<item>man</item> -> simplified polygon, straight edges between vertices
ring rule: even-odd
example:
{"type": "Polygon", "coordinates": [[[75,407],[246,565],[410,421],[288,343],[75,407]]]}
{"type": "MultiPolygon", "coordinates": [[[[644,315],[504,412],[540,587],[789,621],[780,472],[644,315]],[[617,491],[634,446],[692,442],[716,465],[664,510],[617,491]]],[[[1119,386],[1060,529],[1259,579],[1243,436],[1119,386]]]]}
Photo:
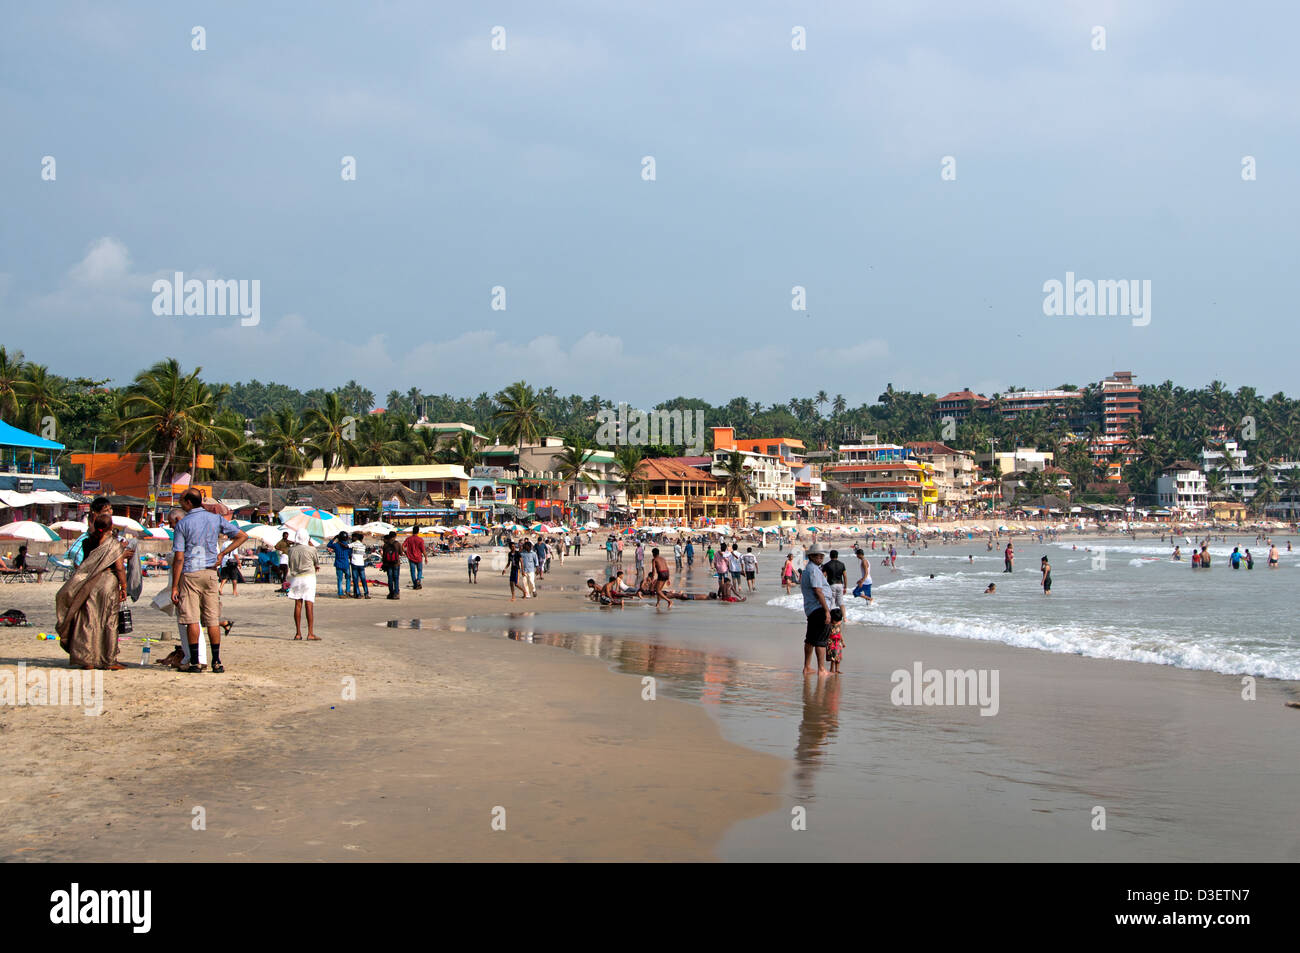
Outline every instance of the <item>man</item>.
{"type": "Polygon", "coordinates": [[[843,599],[846,581],[846,567],[838,558],[837,550],[831,550],[829,560],[824,564],[823,571],[831,588],[832,598],[832,608],[838,608],[842,609],[844,604],[843,599]]]}
{"type": "Polygon", "coordinates": [[[288,532],[283,532],[281,540],[275,544],[274,549],[278,554],[278,567],[281,589],[287,591],[288,581],[288,555],[292,545],[288,532]]]}
{"type": "Polygon", "coordinates": [[[751,593],[757,590],[755,581],[757,569],[757,558],[753,552],[753,547],[747,547],[746,553],[742,557],[742,563],[748,590],[751,593]]]}
{"type": "Polygon", "coordinates": [[[353,532],[349,546],[352,589],[352,598],[361,598],[370,599],[368,588],[368,581],[365,575],[366,565],[366,549],[363,539],[363,534],[359,532],[353,532]]]}
{"type": "Polygon", "coordinates": [[[544,578],[544,574],[548,568],[547,561],[549,548],[543,538],[539,536],[537,542],[533,548],[537,563],[537,574],[536,578],[540,580],[544,578]]]}
{"type": "Polygon", "coordinates": [[[685,554],[688,568],[693,566],[695,551],[692,541],[688,539],[685,548],[685,554]]]}
{"type": "Polygon", "coordinates": [[[526,598],[527,592],[519,583],[519,578],[522,553],[513,541],[509,541],[506,565],[502,572],[503,575],[509,572],[509,580],[511,601],[516,601],[516,589],[520,590],[526,598]]]}
{"type": "Polygon", "coordinates": [[[727,557],[728,561],[728,567],[731,577],[733,589],[738,595],[740,591],[743,566],[738,550],[738,545],[733,543],[727,557]]]}
{"type": "Polygon", "coordinates": [[[308,628],[307,641],[319,640],[314,633],[314,602],[316,586],[316,573],[315,554],[308,542],[310,538],[305,531],[299,530],[291,545],[288,557],[289,598],[294,601],[295,640],[302,640],[301,625],[303,610],[305,605],[308,628]]]}
{"type": "Polygon", "coordinates": [[[519,558],[520,575],[525,599],[531,597],[536,598],[536,592],[537,556],[530,541],[524,541],[523,550],[519,558]]]}
{"type": "Polygon", "coordinates": [[[656,598],[656,608],[658,608],[661,598],[667,602],[668,608],[672,609],[672,600],[666,596],[664,592],[670,580],[670,573],[666,559],[660,555],[658,547],[652,549],[652,558],[653,588],[656,598]]]}
{"type": "Polygon", "coordinates": [[[477,584],[477,576],[480,564],[481,557],[477,554],[473,554],[468,557],[468,563],[467,567],[468,575],[468,581],[473,584],[477,584]]]}
{"type": "Polygon", "coordinates": [[[680,541],[674,542],[674,551],[675,567],[677,570],[681,570],[683,566],[683,548],[680,541]]]}
{"type": "Polygon", "coordinates": [[[219,674],[225,671],[220,658],[221,629],[219,587],[216,568],[226,554],[235,550],[247,540],[247,535],[231,522],[202,508],[203,497],[197,490],[191,489],[182,494],[181,505],[186,514],[177,523],[173,543],[171,599],[178,606],[179,622],[186,624],[191,663],[185,670],[192,673],[201,671],[197,661],[201,626],[207,627],[212,658],[211,672],[219,674]],[[223,535],[233,539],[222,549],[218,538],[223,535]]]}
{"type": "Polygon", "coordinates": [[[423,568],[425,559],[425,543],[420,535],[420,526],[416,525],[409,536],[404,540],[402,548],[408,560],[412,588],[417,590],[422,589],[423,568]]]}
{"type": "Polygon", "coordinates": [[[865,555],[865,551],[859,548],[855,552],[860,564],[861,576],[852,593],[853,596],[865,598],[869,604],[873,604],[872,589],[872,581],[870,569],[870,562],[865,555]]]}
{"type": "Polygon", "coordinates": [[[815,650],[817,660],[817,676],[822,678],[830,674],[826,666],[826,653],[829,641],[831,598],[831,589],[821,568],[825,553],[817,543],[813,543],[806,553],[808,562],[801,576],[800,583],[807,623],[804,648],[804,675],[814,674],[810,664],[815,650]]]}
{"type": "Polygon", "coordinates": [[[724,545],[714,556],[712,562],[713,568],[719,583],[719,591],[722,591],[724,581],[728,579],[730,573],[729,562],[724,545]]]}
{"type": "Polygon", "coordinates": [[[343,599],[348,597],[348,588],[350,572],[350,559],[351,555],[348,534],[342,530],[326,547],[334,555],[334,567],[336,571],[338,598],[343,599]]]}

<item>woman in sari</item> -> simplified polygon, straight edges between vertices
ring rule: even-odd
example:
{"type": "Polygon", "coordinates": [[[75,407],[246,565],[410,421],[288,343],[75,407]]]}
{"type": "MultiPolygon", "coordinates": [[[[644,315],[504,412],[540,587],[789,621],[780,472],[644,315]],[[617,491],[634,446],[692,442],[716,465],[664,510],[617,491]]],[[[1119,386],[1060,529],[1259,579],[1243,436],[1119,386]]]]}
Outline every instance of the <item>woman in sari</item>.
{"type": "Polygon", "coordinates": [[[111,517],[100,514],[84,544],[82,562],[56,595],[56,630],[60,637],[60,646],[70,654],[70,666],[86,669],[120,670],[125,667],[118,663],[117,618],[119,606],[126,596],[126,576],[123,566],[124,548],[113,535],[111,517]]]}

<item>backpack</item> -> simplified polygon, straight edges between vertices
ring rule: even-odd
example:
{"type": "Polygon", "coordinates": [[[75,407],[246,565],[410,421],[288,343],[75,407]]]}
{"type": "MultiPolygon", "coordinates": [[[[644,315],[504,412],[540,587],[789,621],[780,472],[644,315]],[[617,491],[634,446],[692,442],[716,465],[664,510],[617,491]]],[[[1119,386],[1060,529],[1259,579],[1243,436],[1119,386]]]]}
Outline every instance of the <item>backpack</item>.
{"type": "Polygon", "coordinates": [[[27,618],[23,611],[15,608],[12,608],[0,613],[0,625],[11,626],[24,626],[28,625],[27,618]]]}

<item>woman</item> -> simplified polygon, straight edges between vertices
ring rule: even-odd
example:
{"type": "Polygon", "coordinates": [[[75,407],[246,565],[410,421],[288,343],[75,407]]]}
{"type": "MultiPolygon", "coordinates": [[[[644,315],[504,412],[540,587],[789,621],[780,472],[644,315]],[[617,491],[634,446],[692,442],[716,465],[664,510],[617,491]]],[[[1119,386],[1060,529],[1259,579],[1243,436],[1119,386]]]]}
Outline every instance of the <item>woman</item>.
{"type": "Polygon", "coordinates": [[[118,663],[117,618],[119,606],[126,596],[127,579],[123,565],[124,549],[113,534],[112,517],[100,513],[82,548],[83,559],[77,569],[56,594],[56,629],[60,637],[60,646],[69,653],[71,666],[83,669],[121,670],[125,667],[118,663]]]}
{"type": "Polygon", "coordinates": [[[381,555],[381,567],[386,571],[389,590],[388,599],[400,599],[399,587],[400,583],[401,550],[398,545],[395,532],[390,532],[385,538],[381,555]]]}

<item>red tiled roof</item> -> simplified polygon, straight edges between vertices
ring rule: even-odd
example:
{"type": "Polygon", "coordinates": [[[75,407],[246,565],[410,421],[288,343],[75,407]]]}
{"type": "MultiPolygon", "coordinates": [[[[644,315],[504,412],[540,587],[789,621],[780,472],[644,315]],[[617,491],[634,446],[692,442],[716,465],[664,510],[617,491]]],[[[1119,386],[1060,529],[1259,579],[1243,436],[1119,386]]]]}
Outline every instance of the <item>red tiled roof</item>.
{"type": "Polygon", "coordinates": [[[700,469],[677,462],[674,458],[653,458],[644,460],[638,473],[638,478],[649,481],[690,482],[699,482],[716,483],[717,481],[712,475],[700,469]]]}
{"type": "Polygon", "coordinates": [[[964,390],[956,392],[952,392],[937,399],[941,402],[963,400],[974,400],[978,402],[988,402],[988,398],[972,392],[968,390],[964,390]]]}

